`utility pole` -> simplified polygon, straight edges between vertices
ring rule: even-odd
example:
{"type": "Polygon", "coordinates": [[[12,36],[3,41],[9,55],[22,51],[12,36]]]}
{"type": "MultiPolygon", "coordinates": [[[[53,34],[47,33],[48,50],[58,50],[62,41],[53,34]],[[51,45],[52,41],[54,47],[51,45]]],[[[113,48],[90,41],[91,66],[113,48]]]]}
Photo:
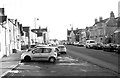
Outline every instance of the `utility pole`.
{"type": "MultiPolygon", "coordinates": [[[[34,20],[35,26],[35,30],[36,28],[36,21],[39,20],[39,19],[35,17],[34,20]]],[[[36,35],[35,37],[35,43],[36,41],[36,35]]]]}
{"type": "MultiPolygon", "coordinates": [[[[34,18],[35,30],[36,28],[36,18],[34,18]]],[[[36,42],[36,34],[35,36],[35,44],[36,42]]]]}

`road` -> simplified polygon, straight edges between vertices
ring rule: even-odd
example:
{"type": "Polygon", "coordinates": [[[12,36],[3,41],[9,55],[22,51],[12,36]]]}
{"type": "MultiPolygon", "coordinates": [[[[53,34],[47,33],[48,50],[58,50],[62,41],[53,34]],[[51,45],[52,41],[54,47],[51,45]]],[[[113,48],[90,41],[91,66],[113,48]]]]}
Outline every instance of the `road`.
{"type": "MultiPolygon", "coordinates": [[[[80,76],[87,78],[88,77],[93,76],[92,78],[97,76],[101,77],[102,76],[106,76],[103,78],[110,78],[108,77],[118,76],[118,72],[117,74],[115,71],[108,69],[105,68],[105,67],[98,65],[95,63],[95,64],[89,60],[86,60],[91,58],[89,57],[95,57],[92,59],[99,59],[99,60],[102,58],[97,56],[102,56],[102,54],[104,58],[106,56],[104,55],[116,57],[118,55],[114,54],[108,53],[103,54],[105,53],[99,53],[99,51],[90,50],[83,47],[69,46],[67,44],[66,48],[67,46],[67,54],[62,55],[58,57],[58,59],[55,64],[51,63],[50,63],[46,61],[37,61],[25,62],[19,63],[19,65],[15,68],[7,73],[3,78],[7,78],[11,77],[9,78],[21,77],[25,78],[26,77],[34,77],[36,78],[48,76],[56,77],[67,76],[70,78],[70,77],[77,76],[79,77],[80,76]],[[87,59],[83,57],[84,56],[88,57],[87,58],[87,59]],[[80,56],[83,55],[82,57],[80,56]]],[[[103,60],[107,61],[106,58],[102,59],[103,60]]],[[[114,62],[112,63],[116,64],[118,63],[114,62]]],[[[109,63],[112,61],[108,61],[109,63]]],[[[113,58],[116,59],[118,58],[113,58]]],[[[109,58],[108,56],[107,58],[109,58]]],[[[114,77],[116,78],[118,77],[114,77]]]]}
{"type": "Polygon", "coordinates": [[[119,60],[118,59],[120,56],[114,52],[106,52],[102,50],[87,49],[84,47],[80,47],[68,45],[66,46],[68,50],[68,52],[70,55],[74,55],[76,58],[76,56],[79,57],[79,56],[83,58],[88,61],[103,67],[108,68],[116,72],[118,72],[119,61],[118,63],[119,60]]]}

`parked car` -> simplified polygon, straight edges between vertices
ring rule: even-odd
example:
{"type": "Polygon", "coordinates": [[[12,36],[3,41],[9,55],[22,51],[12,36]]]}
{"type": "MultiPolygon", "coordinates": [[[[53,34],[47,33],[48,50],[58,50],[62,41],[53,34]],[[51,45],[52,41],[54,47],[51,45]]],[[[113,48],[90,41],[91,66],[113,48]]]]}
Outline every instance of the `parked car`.
{"type": "Polygon", "coordinates": [[[118,52],[116,53],[120,54],[120,44],[114,44],[114,48],[115,52],[118,52]]]}
{"type": "Polygon", "coordinates": [[[80,47],[84,47],[86,45],[82,42],[79,42],[78,46],[80,47]]]}
{"type": "Polygon", "coordinates": [[[109,44],[104,44],[103,50],[106,51],[114,51],[115,49],[115,44],[111,43],[107,43],[109,44]]]}
{"type": "Polygon", "coordinates": [[[96,43],[96,41],[94,40],[87,40],[86,43],[86,48],[93,48],[93,45],[97,44],[96,43]]]}
{"type": "Polygon", "coordinates": [[[94,44],[93,47],[93,48],[98,50],[99,49],[103,49],[103,43],[97,42],[99,43],[94,44]]]}
{"type": "Polygon", "coordinates": [[[60,55],[61,54],[63,53],[66,54],[67,52],[67,50],[65,46],[63,45],[59,45],[57,46],[59,50],[60,55]]]}
{"type": "Polygon", "coordinates": [[[120,45],[118,45],[116,49],[117,49],[117,53],[120,54],[120,45]]]}
{"type": "Polygon", "coordinates": [[[55,47],[36,47],[38,48],[34,48],[28,52],[26,52],[22,53],[21,58],[21,62],[24,61],[28,62],[32,60],[49,60],[47,61],[54,63],[57,59],[58,54],[57,56],[58,52],[57,48],[58,49],[59,48],[55,47]]]}
{"type": "Polygon", "coordinates": [[[79,42],[74,42],[74,46],[78,46],[79,44],[79,42]]]}

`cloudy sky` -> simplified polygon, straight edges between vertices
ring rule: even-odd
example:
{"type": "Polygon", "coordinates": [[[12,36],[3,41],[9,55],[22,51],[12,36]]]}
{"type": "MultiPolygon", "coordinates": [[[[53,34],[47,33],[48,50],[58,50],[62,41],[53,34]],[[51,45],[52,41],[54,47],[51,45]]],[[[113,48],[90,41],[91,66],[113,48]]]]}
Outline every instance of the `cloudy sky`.
{"type": "Polygon", "coordinates": [[[0,0],[0,7],[4,7],[5,9],[5,13],[8,17],[9,18],[18,19],[23,25],[24,26],[30,26],[31,28],[35,28],[35,25],[34,18],[38,18],[40,19],[36,21],[37,29],[39,26],[44,27],[48,27],[49,31],[49,35],[51,39],[56,38],[61,40],[62,39],[66,39],[67,29],[67,28],[70,29],[70,25],[71,23],[74,29],[79,28],[84,28],[87,26],[92,26],[94,23],[94,19],[97,18],[98,20],[101,15],[103,18],[104,19],[109,17],[110,16],[110,12],[113,11],[116,17],[118,16],[118,1],[120,1],[120,0],[0,0]]]}

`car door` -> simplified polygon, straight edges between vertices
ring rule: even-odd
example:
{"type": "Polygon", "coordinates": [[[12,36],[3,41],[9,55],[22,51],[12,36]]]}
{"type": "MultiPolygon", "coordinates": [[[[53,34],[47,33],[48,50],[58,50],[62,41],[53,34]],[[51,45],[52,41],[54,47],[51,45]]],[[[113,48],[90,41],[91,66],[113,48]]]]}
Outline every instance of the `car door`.
{"type": "Polygon", "coordinates": [[[52,50],[51,48],[43,48],[43,52],[41,54],[42,57],[40,58],[43,60],[48,60],[49,57],[52,50]]]}
{"type": "Polygon", "coordinates": [[[43,52],[43,48],[37,48],[32,51],[32,56],[33,60],[41,60],[42,55],[40,54],[43,52]]]}

